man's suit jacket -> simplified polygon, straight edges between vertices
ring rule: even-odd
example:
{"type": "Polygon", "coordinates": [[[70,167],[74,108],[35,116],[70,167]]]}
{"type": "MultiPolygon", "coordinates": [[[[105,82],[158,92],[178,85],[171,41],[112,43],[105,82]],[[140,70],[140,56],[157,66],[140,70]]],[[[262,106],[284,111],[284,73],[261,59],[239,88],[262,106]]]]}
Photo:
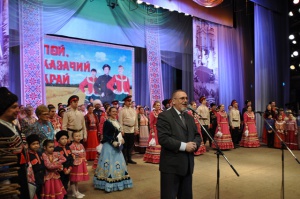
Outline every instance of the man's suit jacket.
{"type": "Polygon", "coordinates": [[[171,173],[184,176],[188,171],[193,173],[194,163],[194,154],[183,151],[179,151],[180,146],[182,142],[194,142],[197,144],[197,148],[200,146],[201,140],[200,134],[198,133],[196,125],[193,117],[186,113],[183,114],[185,119],[186,126],[184,126],[178,114],[174,108],[171,108],[170,110],[160,113],[158,117],[157,126],[159,144],[161,145],[161,149],[160,162],[159,168],[161,172],[167,173],[171,173]]]}

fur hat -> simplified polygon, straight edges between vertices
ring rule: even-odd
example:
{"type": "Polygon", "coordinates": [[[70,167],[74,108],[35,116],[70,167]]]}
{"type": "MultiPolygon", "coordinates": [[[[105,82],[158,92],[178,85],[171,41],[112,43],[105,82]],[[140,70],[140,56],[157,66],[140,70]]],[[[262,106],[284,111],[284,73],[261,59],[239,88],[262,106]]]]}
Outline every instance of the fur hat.
{"type": "Polygon", "coordinates": [[[76,95],[72,95],[68,100],[68,107],[70,105],[72,101],[78,101],[79,99],[80,98],[76,95]]]}
{"type": "Polygon", "coordinates": [[[57,132],[55,136],[57,141],[59,141],[59,140],[62,136],[66,136],[68,140],[69,137],[68,132],[64,130],[60,130],[62,131],[57,132]]]}
{"type": "Polygon", "coordinates": [[[58,115],[61,117],[61,113],[65,112],[66,110],[64,108],[60,108],[58,111],[58,115]]]}
{"type": "Polygon", "coordinates": [[[29,147],[33,142],[37,141],[40,142],[39,137],[37,134],[33,134],[29,135],[26,139],[26,140],[28,144],[29,147]]]}
{"type": "Polygon", "coordinates": [[[164,99],[162,102],[163,106],[166,107],[167,105],[168,104],[169,104],[170,99],[164,99]]]}
{"type": "Polygon", "coordinates": [[[5,87],[1,87],[0,90],[0,116],[4,114],[7,109],[16,102],[18,101],[18,99],[17,95],[16,95],[11,92],[5,87]]]}
{"type": "Polygon", "coordinates": [[[210,106],[211,107],[216,106],[216,104],[215,103],[211,103],[210,106]]]}

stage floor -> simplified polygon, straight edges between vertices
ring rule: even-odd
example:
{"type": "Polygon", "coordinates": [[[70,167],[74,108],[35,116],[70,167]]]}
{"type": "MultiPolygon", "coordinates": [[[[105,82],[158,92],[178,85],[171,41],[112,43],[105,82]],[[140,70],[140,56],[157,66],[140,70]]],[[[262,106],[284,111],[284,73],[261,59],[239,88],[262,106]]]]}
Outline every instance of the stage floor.
{"type": "MultiPolygon", "coordinates": [[[[221,155],[220,158],[220,199],[254,199],[271,198],[269,199],[281,198],[281,178],[282,180],[281,150],[268,148],[264,145],[259,148],[239,148],[223,152],[240,175],[238,178],[221,155]]],[[[91,169],[92,162],[89,162],[90,181],[79,183],[79,188],[80,192],[84,193],[88,199],[113,199],[117,198],[140,199],[160,199],[160,178],[158,165],[154,164],[144,163],[142,159],[144,155],[136,154],[132,157],[138,164],[134,165],[128,164],[129,175],[133,178],[133,188],[111,193],[106,193],[103,191],[94,189],[92,183],[93,173],[91,169]]],[[[216,173],[217,161],[214,149],[202,155],[195,157],[195,166],[193,178],[193,197],[199,199],[211,199],[215,198],[215,192],[217,177],[216,173]]],[[[300,166],[286,149],[285,151],[285,198],[290,199],[296,199],[300,198],[300,166]]],[[[300,150],[293,151],[300,160],[300,150]]],[[[68,190],[69,195],[71,195],[71,190],[68,190]]]]}

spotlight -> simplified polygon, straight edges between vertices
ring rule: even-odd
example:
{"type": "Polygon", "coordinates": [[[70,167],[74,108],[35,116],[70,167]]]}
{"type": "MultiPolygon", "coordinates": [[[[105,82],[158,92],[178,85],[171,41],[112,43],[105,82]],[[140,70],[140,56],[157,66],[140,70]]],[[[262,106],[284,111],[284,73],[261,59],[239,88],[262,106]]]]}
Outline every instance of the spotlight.
{"type": "Polygon", "coordinates": [[[159,8],[161,6],[155,5],[154,4],[154,8],[159,8]]]}
{"type": "Polygon", "coordinates": [[[295,70],[295,66],[293,65],[291,65],[290,68],[291,70],[295,70]]]}
{"type": "Polygon", "coordinates": [[[293,40],[292,43],[295,44],[297,43],[296,40],[293,40]]]}
{"type": "Polygon", "coordinates": [[[289,16],[293,16],[293,12],[291,10],[289,13],[289,16]]]}
{"type": "Polygon", "coordinates": [[[294,56],[292,53],[291,55],[292,59],[294,56]]]}
{"type": "Polygon", "coordinates": [[[137,3],[138,4],[142,4],[144,2],[141,0],[137,0],[136,4],[137,3]]]}
{"type": "Polygon", "coordinates": [[[289,34],[289,39],[292,40],[295,38],[293,34],[291,34],[290,36],[289,34]]]}
{"type": "Polygon", "coordinates": [[[294,56],[298,56],[299,55],[298,51],[294,51],[293,54],[294,56]]]}
{"type": "Polygon", "coordinates": [[[189,16],[189,14],[187,13],[185,13],[185,16],[189,16]]]}
{"type": "Polygon", "coordinates": [[[299,2],[299,0],[293,0],[294,5],[295,4],[298,4],[299,2]]]}
{"type": "Polygon", "coordinates": [[[173,9],[169,9],[170,13],[171,12],[175,11],[173,9]]]}

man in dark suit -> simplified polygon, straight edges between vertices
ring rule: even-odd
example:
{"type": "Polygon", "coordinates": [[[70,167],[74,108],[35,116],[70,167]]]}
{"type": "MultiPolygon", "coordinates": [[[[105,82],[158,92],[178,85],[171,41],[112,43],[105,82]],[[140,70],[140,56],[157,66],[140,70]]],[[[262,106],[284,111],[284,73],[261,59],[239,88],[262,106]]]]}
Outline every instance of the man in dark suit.
{"type": "Polygon", "coordinates": [[[187,108],[188,100],[187,94],[181,90],[176,90],[172,96],[172,101],[173,107],[170,109],[159,114],[157,123],[158,139],[161,146],[161,152],[159,169],[161,174],[161,199],[183,199],[192,199],[192,175],[194,167],[194,153],[200,145],[201,141],[200,135],[197,130],[193,117],[184,112],[187,108]]]}

